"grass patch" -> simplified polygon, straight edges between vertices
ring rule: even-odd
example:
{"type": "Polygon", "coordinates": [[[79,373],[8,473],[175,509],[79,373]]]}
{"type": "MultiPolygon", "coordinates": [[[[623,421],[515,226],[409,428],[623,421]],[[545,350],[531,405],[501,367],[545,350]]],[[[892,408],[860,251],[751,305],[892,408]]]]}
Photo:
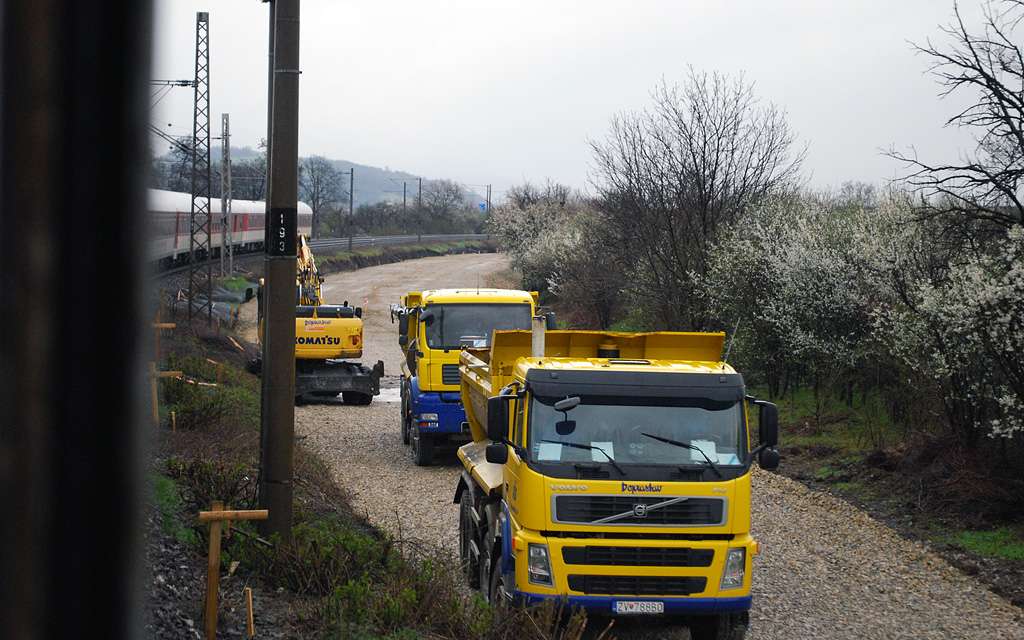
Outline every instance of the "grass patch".
{"type": "Polygon", "coordinates": [[[242,293],[252,284],[246,278],[239,276],[236,276],[217,280],[218,283],[230,291],[237,293],[242,293]]]}
{"type": "Polygon", "coordinates": [[[190,528],[182,525],[180,520],[173,515],[181,511],[183,503],[176,485],[173,479],[163,474],[151,474],[151,479],[155,501],[160,518],[160,527],[162,532],[186,544],[196,544],[198,539],[190,528]]]}
{"type": "Polygon", "coordinates": [[[1024,532],[1010,527],[1002,527],[993,530],[983,531],[965,531],[956,533],[953,538],[956,544],[968,550],[982,556],[1024,562],[1024,532]]]}

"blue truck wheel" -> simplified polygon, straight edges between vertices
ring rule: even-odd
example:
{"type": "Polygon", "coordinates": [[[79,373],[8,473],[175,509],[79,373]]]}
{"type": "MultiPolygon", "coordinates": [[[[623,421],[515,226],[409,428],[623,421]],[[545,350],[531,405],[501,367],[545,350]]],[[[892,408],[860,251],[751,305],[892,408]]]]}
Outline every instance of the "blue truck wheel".
{"type": "Polygon", "coordinates": [[[434,435],[427,433],[421,433],[418,422],[413,424],[411,441],[413,462],[418,466],[429,466],[433,463],[434,435]]]}

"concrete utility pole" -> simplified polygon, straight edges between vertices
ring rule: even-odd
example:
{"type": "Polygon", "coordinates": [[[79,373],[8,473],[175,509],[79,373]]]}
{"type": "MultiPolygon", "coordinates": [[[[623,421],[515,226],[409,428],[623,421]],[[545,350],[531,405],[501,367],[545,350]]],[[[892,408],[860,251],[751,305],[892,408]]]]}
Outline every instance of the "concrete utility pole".
{"type": "Polygon", "coordinates": [[[230,149],[229,114],[223,113],[222,118],[222,137],[221,205],[221,274],[222,278],[233,274],[233,236],[234,220],[231,214],[231,172],[230,149]],[[228,261],[225,266],[225,257],[228,261]]]}
{"type": "Polygon", "coordinates": [[[350,174],[350,188],[348,230],[348,251],[351,252],[353,247],[353,213],[354,191],[354,167],[350,167],[349,176],[350,174]]]}
{"type": "Polygon", "coordinates": [[[297,241],[298,157],[299,13],[299,0],[273,0],[270,4],[274,25],[272,80],[269,87],[272,109],[268,156],[269,169],[267,237],[265,260],[263,359],[264,392],[262,406],[260,469],[260,508],[269,510],[269,517],[259,529],[263,536],[279,535],[282,542],[292,542],[294,450],[295,311],[295,289],[297,241]]]}

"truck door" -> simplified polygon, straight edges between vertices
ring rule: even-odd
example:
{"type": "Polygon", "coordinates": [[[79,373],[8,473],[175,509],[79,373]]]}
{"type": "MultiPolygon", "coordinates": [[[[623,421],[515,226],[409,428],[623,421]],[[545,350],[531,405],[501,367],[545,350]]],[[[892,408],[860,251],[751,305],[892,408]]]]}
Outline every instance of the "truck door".
{"type": "Polygon", "coordinates": [[[508,460],[504,468],[505,498],[509,506],[510,514],[514,522],[519,521],[518,486],[521,476],[521,468],[524,463],[521,456],[525,449],[524,433],[526,397],[521,395],[512,401],[512,420],[510,440],[513,445],[510,449],[508,460]]]}

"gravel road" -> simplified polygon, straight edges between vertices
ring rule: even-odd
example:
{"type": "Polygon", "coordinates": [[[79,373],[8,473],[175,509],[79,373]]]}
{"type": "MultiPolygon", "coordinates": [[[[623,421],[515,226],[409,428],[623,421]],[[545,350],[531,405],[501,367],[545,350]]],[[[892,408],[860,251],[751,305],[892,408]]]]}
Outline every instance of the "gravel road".
{"type": "MultiPolygon", "coordinates": [[[[1024,612],[986,590],[979,581],[963,575],[923,546],[909,542],[849,504],[777,475],[756,470],[753,476],[753,528],[762,550],[754,559],[754,601],[747,639],[933,639],[972,638],[1024,640],[1024,612]]],[[[455,554],[457,507],[452,502],[460,466],[453,449],[440,451],[433,467],[415,467],[399,433],[398,373],[402,356],[387,308],[405,292],[441,287],[486,286],[488,275],[504,266],[504,257],[494,254],[471,254],[410,261],[328,276],[324,298],[332,303],[346,300],[364,307],[364,363],[385,361],[385,388],[369,407],[348,407],[338,401],[296,407],[296,433],[331,466],[339,483],[349,491],[355,508],[377,525],[408,539],[436,545],[455,554]]],[[[657,621],[617,620],[614,631],[619,638],[689,638],[685,628],[657,621]]]]}

